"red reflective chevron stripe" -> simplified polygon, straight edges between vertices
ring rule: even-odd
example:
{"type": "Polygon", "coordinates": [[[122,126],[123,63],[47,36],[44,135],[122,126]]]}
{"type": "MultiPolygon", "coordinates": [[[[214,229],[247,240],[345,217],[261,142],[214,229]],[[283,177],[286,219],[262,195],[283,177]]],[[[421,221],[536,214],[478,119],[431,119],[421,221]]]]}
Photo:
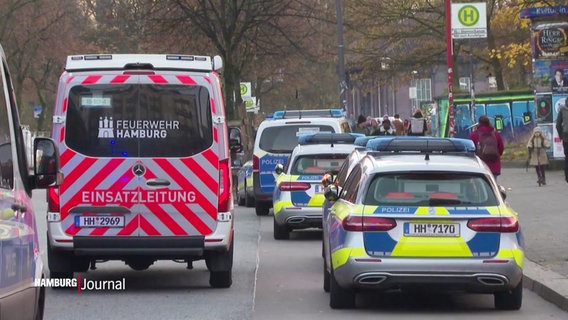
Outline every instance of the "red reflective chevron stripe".
{"type": "Polygon", "coordinates": [[[167,212],[163,210],[160,206],[154,203],[148,203],[144,205],[149,209],[150,213],[154,214],[173,234],[178,235],[187,235],[187,233],[176,221],[171,218],[167,212]]]}
{"type": "Polygon", "coordinates": [[[196,176],[200,178],[203,183],[215,194],[219,193],[218,192],[218,182],[193,159],[188,157],[187,159],[182,159],[182,161],[191,171],[195,173],[196,176]]]}
{"type": "Polygon", "coordinates": [[[139,219],[140,215],[137,214],[137,215],[132,218],[129,223],[127,223],[125,227],[116,234],[124,236],[133,234],[138,227],[139,223],[139,219]]]}
{"type": "Polygon", "coordinates": [[[148,75],[148,78],[152,81],[157,84],[166,84],[169,82],[161,75],[148,75]]]}
{"type": "MultiPolygon", "coordinates": [[[[193,212],[186,206],[182,204],[175,204],[174,207],[182,214],[185,219],[189,222],[197,229],[199,233],[203,235],[210,234],[212,231],[209,226],[208,226],[193,212]]],[[[209,211],[209,215],[216,219],[216,214],[212,215],[209,211]]]]}
{"type": "Polygon", "coordinates": [[[218,143],[219,141],[218,131],[216,127],[214,127],[213,130],[213,136],[214,142],[218,143]]]}
{"type": "Polygon", "coordinates": [[[201,154],[209,161],[209,163],[216,168],[218,168],[219,164],[219,158],[217,154],[210,149],[209,149],[205,151],[201,154]]]}
{"type": "Polygon", "coordinates": [[[160,232],[156,229],[141,215],[139,215],[140,228],[148,235],[151,236],[159,236],[160,234],[160,232]]]}
{"type": "Polygon", "coordinates": [[[101,236],[105,234],[109,229],[108,227],[97,227],[99,228],[94,228],[89,234],[89,235],[94,236],[101,236]]]}
{"type": "Polygon", "coordinates": [[[109,82],[112,83],[123,83],[130,78],[130,75],[117,75],[109,82]]]}
{"type": "Polygon", "coordinates": [[[189,76],[185,75],[176,75],[177,79],[183,84],[191,85],[195,85],[197,84],[193,78],[189,76]]]}
{"type": "Polygon", "coordinates": [[[89,75],[83,80],[81,84],[94,84],[98,82],[102,77],[102,75],[89,75]]]}
{"type": "MultiPolygon", "coordinates": [[[[97,160],[94,158],[85,158],[81,163],[65,176],[64,183],[60,186],[60,190],[61,194],[64,193],[71,184],[73,182],[80,178],[88,168],[94,164],[97,160]],[[65,181],[70,181],[66,183],[65,181]]],[[[63,163],[62,161],[62,166],[68,162],[63,163]]],[[[70,153],[73,151],[69,151],[70,153]]]]}
{"type": "Polygon", "coordinates": [[[65,83],[68,84],[74,79],[74,76],[70,76],[66,79],[65,83]]]}
{"type": "Polygon", "coordinates": [[[63,166],[71,160],[76,153],[73,151],[69,149],[65,149],[60,155],[60,162],[62,166],[63,166]]]}
{"type": "Polygon", "coordinates": [[[68,103],[68,97],[65,97],[62,104],[62,113],[65,113],[67,109],[68,103]]]}
{"type": "Polygon", "coordinates": [[[64,135],[65,131],[65,126],[62,126],[60,130],[59,141],[58,141],[59,143],[63,142],[64,135]]]}
{"type": "Polygon", "coordinates": [[[74,223],[72,223],[65,231],[65,233],[70,235],[74,235],[81,229],[76,227],[75,227],[74,223]]]}
{"type": "Polygon", "coordinates": [[[211,108],[213,114],[217,114],[215,100],[212,98],[210,98],[210,102],[211,108]]]}
{"type": "MultiPolygon", "coordinates": [[[[72,197],[70,197],[66,204],[66,207],[72,207],[80,203],[81,203],[82,191],[87,190],[96,190],[96,187],[110,174],[125,160],[121,158],[113,158],[106,163],[88,182],[83,185],[81,189],[76,192],[72,197]]],[[[84,162],[82,162],[80,167],[79,167],[72,173],[79,171],[83,174],[87,170],[83,166],[84,162]],[[79,169],[83,168],[85,169],[79,169]]],[[[90,205],[106,205],[106,203],[96,203],[94,202],[90,205]]],[[[75,181],[74,179],[70,181],[75,181]]]]}

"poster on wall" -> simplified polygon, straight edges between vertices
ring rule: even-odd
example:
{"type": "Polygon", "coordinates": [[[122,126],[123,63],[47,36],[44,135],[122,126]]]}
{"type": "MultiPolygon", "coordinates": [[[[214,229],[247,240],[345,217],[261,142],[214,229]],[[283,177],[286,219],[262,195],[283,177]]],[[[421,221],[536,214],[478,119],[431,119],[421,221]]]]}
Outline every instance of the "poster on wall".
{"type": "Polygon", "coordinates": [[[553,122],[552,101],[552,94],[536,94],[535,99],[536,100],[535,113],[537,118],[536,121],[540,123],[548,123],[553,122]]]}
{"type": "Polygon", "coordinates": [[[533,61],[534,81],[535,89],[536,93],[551,92],[551,60],[545,59],[539,59],[533,61]]]}
{"type": "MultiPolygon", "coordinates": [[[[555,124],[557,118],[558,112],[561,107],[565,106],[568,100],[568,95],[553,95],[552,99],[553,107],[553,120],[555,124]]],[[[562,142],[559,137],[558,133],[555,128],[553,131],[553,154],[554,158],[564,158],[564,154],[562,142]]]]}
{"type": "Polygon", "coordinates": [[[558,22],[554,23],[545,23],[533,25],[531,41],[531,45],[533,50],[533,57],[536,59],[555,59],[562,60],[568,56],[568,51],[564,49],[568,47],[568,23],[562,22],[558,22]]]}
{"type": "Polygon", "coordinates": [[[552,62],[550,66],[551,74],[551,91],[554,93],[568,93],[568,60],[560,61],[557,60],[552,62]]]}

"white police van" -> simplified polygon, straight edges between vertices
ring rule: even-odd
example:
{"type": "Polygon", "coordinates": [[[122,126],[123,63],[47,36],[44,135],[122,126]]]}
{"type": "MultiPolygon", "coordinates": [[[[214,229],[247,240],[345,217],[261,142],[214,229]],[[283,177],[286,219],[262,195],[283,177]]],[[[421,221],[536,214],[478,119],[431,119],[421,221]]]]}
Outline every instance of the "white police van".
{"type": "Polygon", "coordinates": [[[34,138],[33,143],[31,165],[32,173],[28,166],[24,137],[20,121],[13,88],[4,52],[0,45],[0,83],[0,222],[0,320],[19,319],[43,319],[45,296],[45,287],[35,286],[44,276],[44,265],[39,246],[37,228],[32,202],[32,190],[54,185],[60,182],[62,177],[59,171],[59,154],[54,142],[48,138],[34,138]]]}
{"type": "Polygon", "coordinates": [[[172,260],[185,262],[190,269],[193,261],[204,259],[210,274],[209,282],[212,287],[229,287],[232,283],[233,239],[233,213],[229,129],[227,125],[218,70],[222,67],[221,57],[161,54],[96,54],[69,56],[59,84],[54,112],[52,137],[58,143],[61,153],[61,170],[66,176],[61,186],[48,189],[48,260],[51,278],[72,278],[74,272],[85,272],[98,261],[121,260],[135,270],[145,270],[157,260],[172,260]]]}
{"type": "Polygon", "coordinates": [[[253,175],[254,193],[257,215],[266,215],[272,206],[275,184],[274,168],[278,164],[285,166],[289,156],[298,143],[298,137],[304,134],[329,132],[334,133],[346,133],[351,132],[350,124],[341,109],[320,109],[318,110],[287,110],[274,112],[273,117],[265,120],[258,127],[253,150],[253,175]]]}

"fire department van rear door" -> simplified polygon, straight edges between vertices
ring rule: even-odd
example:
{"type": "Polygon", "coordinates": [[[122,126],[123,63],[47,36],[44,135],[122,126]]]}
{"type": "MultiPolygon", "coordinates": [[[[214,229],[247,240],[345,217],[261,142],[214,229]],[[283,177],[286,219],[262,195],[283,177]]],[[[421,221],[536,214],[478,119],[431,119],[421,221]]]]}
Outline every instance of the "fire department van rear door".
{"type": "Polygon", "coordinates": [[[158,75],[103,74],[73,78],[67,104],[65,142],[62,154],[62,170],[65,175],[64,184],[60,187],[61,215],[67,233],[73,235],[122,236],[152,236],[201,235],[210,233],[216,226],[216,191],[211,189],[218,185],[217,163],[218,158],[213,150],[212,120],[208,84],[204,79],[158,75]]]}

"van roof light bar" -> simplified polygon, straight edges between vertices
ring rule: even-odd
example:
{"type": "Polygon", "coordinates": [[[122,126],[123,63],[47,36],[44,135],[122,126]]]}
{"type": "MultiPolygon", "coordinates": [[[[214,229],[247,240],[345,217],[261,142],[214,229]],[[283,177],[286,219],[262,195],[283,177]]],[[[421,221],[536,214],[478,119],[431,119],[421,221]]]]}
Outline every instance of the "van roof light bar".
{"type": "Polygon", "coordinates": [[[353,144],[357,138],[364,136],[362,134],[352,133],[316,133],[314,134],[303,134],[298,137],[298,142],[300,145],[323,144],[353,144]]]}
{"type": "Polygon", "coordinates": [[[391,137],[389,138],[382,138],[370,140],[365,147],[371,151],[388,152],[404,152],[427,153],[459,153],[474,154],[475,150],[474,142],[468,139],[452,138],[424,137],[391,137]]]}
{"type": "Polygon", "coordinates": [[[339,109],[317,109],[313,110],[282,110],[274,112],[274,119],[297,119],[306,118],[323,117],[336,118],[340,118],[344,116],[343,110],[339,109]]]}
{"type": "Polygon", "coordinates": [[[118,70],[131,69],[136,66],[146,69],[150,68],[155,69],[188,70],[199,71],[214,71],[222,68],[222,60],[220,56],[211,57],[207,56],[172,54],[87,54],[83,55],[76,55],[68,56],[67,59],[65,70],[69,71],[92,70],[118,70]]]}

